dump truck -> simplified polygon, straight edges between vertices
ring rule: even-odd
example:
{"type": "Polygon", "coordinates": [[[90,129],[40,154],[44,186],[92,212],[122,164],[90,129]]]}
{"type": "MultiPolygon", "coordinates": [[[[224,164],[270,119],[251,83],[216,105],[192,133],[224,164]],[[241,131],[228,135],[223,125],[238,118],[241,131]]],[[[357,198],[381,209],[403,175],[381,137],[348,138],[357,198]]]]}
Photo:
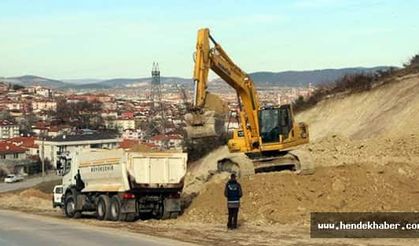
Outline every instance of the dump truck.
{"type": "Polygon", "coordinates": [[[83,212],[92,212],[98,220],[129,221],[144,217],[161,219],[176,218],[181,211],[180,196],[183,187],[187,166],[187,153],[156,152],[152,153],[132,152],[119,149],[108,150],[104,149],[91,149],[62,155],[57,163],[62,173],[62,193],[61,206],[65,215],[70,218],[79,218],[83,212]]]}

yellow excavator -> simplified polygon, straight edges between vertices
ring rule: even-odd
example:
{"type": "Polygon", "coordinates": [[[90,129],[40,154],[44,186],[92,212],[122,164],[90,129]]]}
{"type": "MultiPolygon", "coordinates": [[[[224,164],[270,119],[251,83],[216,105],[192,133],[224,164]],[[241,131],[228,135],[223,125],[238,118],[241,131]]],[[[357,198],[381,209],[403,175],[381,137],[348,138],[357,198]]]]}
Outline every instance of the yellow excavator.
{"type": "Polygon", "coordinates": [[[208,100],[214,101],[214,95],[207,91],[208,75],[210,69],[237,92],[238,98],[240,127],[234,130],[227,144],[229,150],[232,155],[221,158],[218,162],[218,169],[224,171],[232,171],[244,175],[260,172],[288,170],[292,170],[304,174],[309,174],[313,172],[313,165],[307,152],[293,149],[295,147],[309,142],[309,135],[308,126],[304,123],[295,121],[291,105],[267,106],[260,105],[255,84],[249,76],[237,66],[210,34],[209,29],[205,28],[198,31],[193,79],[195,84],[193,107],[192,111],[185,116],[187,124],[186,131],[189,139],[209,139],[224,133],[225,107],[214,107],[208,106],[208,100]]]}

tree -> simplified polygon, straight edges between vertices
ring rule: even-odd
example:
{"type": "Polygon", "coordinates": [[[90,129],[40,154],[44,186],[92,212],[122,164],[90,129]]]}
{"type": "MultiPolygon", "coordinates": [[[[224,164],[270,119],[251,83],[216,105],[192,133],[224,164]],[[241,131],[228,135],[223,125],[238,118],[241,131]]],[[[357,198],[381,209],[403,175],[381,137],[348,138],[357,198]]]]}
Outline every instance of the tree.
{"type": "Polygon", "coordinates": [[[32,126],[37,122],[37,118],[35,114],[31,113],[26,115],[25,116],[25,117],[20,120],[19,123],[21,131],[25,133],[30,133],[32,130],[32,126]]]}
{"type": "Polygon", "coordinates": [[[78,128],[83,128],[98,129],[104,126],[104,121],[100,114],[102,107],[102,103],[98,101],[89,102],[85,101],[78,102],[74,103],[69,103],[63,98],[57,99],[57,110],[53,115],[62,123],[67,123],[71,122],[72,125],[78,128]]]}
{"type": "Polygon", "coordinates": [[[12,84],[12,86],[11,86],[13,90],[17,91],[18,90],[26,88],[25,87],[21,85],[16,84],[12,84]]]}
{"type": "Polygon", "coordinates": [[[10,114],[11,113],[7,111],[3,111],[1,112],[0,113],[0,120],[3,120],[14,121],[14,117],[10,114]]]}

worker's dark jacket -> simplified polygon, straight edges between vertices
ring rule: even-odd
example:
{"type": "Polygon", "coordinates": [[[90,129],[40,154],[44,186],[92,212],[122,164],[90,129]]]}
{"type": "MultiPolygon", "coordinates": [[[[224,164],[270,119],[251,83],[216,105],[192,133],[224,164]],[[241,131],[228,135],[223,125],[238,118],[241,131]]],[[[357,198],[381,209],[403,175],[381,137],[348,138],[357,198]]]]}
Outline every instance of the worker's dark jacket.
{"type": "Polygon", "coordinates": [[[227,198],[227,202],[228,208],[239,208],[240,204],[240,199],[242,196],[242,192],[241,185],[235,180],[231,180],[231,179],[226,183],[225,190],[225,197],[227,198]]]}

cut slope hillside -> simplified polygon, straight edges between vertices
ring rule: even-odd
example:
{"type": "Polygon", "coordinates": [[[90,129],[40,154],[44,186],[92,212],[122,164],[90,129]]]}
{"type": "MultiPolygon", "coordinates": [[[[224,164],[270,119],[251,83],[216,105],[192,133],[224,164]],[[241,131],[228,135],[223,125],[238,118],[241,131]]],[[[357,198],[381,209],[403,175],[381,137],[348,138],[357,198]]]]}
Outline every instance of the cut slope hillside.
{"type": "Polygon", "coordinates": [[[331,134],[338,134],[353,139],[364,139],[382,136],[392,137],[407,134],[419,134],[419,73],[393,78],[395,81],[375,88],[369,91],[343,96],[335,96],[319,103],[314,107],[299,114],[296,118],[309,124],[310,133],[310,137],[313,142],[331,134]]]}

